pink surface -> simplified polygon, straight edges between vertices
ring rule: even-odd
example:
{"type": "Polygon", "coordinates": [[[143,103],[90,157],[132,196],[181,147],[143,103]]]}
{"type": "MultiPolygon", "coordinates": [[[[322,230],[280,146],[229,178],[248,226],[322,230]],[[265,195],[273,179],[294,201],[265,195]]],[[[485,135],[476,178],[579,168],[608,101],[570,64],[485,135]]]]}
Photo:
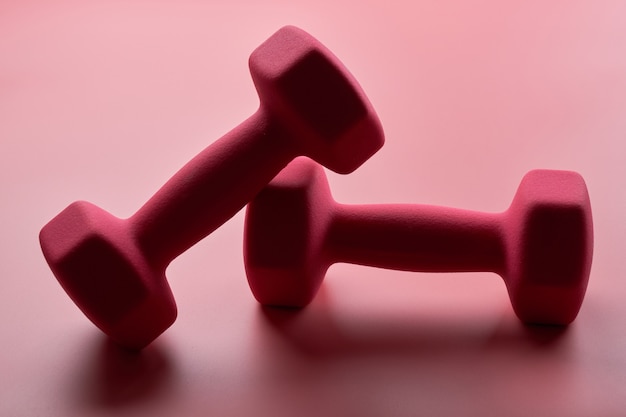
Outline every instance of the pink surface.
{"type": "Polygon", "coordinates": [[[394,2],[300,1],[207,3],[195,2],[5,2],[0,5],[0,156],[2,286],[0,307],[3,341],[0,362],[0,415],[20,416],[149,415],[478,415],[621,416],[626,406],[625,267],[623,245],[625,235],[626,110],[626,6],[620,1],[590,2],[394,2]],[[433,276],[340,264],[331,266],[320,293],[307,309],[297,314],[260,309],[247,287],[242,257],[243,212],[170,264],[167,274],[179,306],[179,318],[169,330],[138,357],[119,353],[71,303],[42,258],[37,237],[40,227],[75,199],[88,200],[123,218],[129,216],[187,161],[254,111],[259,104],[246,67],[247,58],[257,44],[285,24],[294,24],[314,34],[345,62],[368,94],[386,130],[386,146],[349,177],[328,173],[334,197],[343,203],[425,203],[492,212],[505,210],[524,172],[538,168],[580,171],[588,185],[594,216],[594,259],[585,300],[577,318],[565,332],[526,329],[517,322],[501,279],[490,273],[433,276]]]}

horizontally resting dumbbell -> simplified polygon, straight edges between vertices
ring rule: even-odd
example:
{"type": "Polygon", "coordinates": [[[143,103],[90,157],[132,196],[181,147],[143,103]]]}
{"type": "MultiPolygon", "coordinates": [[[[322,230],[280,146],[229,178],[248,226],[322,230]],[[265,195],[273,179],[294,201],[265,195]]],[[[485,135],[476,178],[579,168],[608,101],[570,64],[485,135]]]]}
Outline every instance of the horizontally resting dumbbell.
{"type": "Polygon", "coordinates": [[[294,27],[284,27],[259,46],[250,56],[249,65],[253,80],[260,97],[260,109],[247,120],[205,149],[180,170],[142,207],[129,219],[120,219],[87,202],[75,202],[44,226],[40,234],[41,247],[51,269],[67,293],[90,320],[117,343],[125,347],[139,349],[147,345],[173,323],[176,317],[176,306],[165,277],[165,269],[173,259],[228,220],[251,199],[296,155],[307,155],[338,173],[348,173],[356,169],[382,146],[384,141],[381,125],[371,105],[358,84],[333,54],[307,33],[294,27]]]}
{"type": "Polygon", "coordinates": [[[316,293],[329,266],[337,261],[399,270],[433,272],[488,271],[500,274],[504,278],[515,313],[525,323],[566,325],[575,319],[584,298],[591,266],[593,239],[591,208],[585,182],[579,174],[569,171],[534,170],[524,176],[509,210],[502,213],[485,213],[424,205],[341,205],[333,201],[323,168],[306,158],[298,158],[290,164],[248,205],[245,221],[244,258],[249,283],[256,300],[265,305],[301,307],[309,303],[316,293]]]}

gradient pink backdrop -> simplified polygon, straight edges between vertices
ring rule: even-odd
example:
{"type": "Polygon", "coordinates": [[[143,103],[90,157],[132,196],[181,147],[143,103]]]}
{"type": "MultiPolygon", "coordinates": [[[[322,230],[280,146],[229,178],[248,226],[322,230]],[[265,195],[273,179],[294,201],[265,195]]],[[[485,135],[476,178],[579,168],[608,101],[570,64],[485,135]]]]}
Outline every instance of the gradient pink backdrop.
{"type": "Polygon", "coordinates": [[[626,410],[626,263],[624,254],[626,195],[626,3],[619,1],[319,1],[158,1],[4,1],[0,1],[0,270],[2,286],[0,293],[0,416],[265,415],[284,416],[450,415],[619,416],[626,410]],[[181,311],[175,325],[137,358],[115,350],[70,301],[48,270],[36,239],[41,226],[74,199],[88,199],[122,218],[133,213],[181,164],[254,111],[258,101],[247,70],[247,56],[262,41],[284,24],[296,24],[320,39],[348,65],[369,95],[385,126],[388,142],[379,153],[351,176],[329,175],[335,198],[346,203],[422,202],[497,212],[506,209],[523,174],[533,168],[573,169],[583,173],[589,187],[595,219],[595,256],[587,297],[577,321],[565,331],[523,328],[515,319],[501,278],[490,274],[412,274],[345,265],[333,266],[315,303],[298,314],[261,310],[248,290],[242,262],[242,213],[174,262],[167,272],[181,311]]]}

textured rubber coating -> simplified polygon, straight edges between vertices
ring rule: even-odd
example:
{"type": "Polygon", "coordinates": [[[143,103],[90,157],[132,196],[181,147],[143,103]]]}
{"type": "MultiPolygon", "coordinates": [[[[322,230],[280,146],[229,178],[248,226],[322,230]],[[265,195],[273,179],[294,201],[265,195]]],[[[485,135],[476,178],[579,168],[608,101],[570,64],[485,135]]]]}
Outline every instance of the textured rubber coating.
{"type": "Polygon", "coordinates": [[[315,39],[300,29],[289,26],[279,30],[253,52],[249,61],[250,70],[260,97],[260,107],[256,113],[205,149],[181,169],[142,207],[129,219],[119,219],[85,201],[73,203],[43,227],[39,235],[43,253],[53,273],[71,298],[90,320],[117,343],[130,349],[142,349],[173,323],[177,314],[174,300],[165,278],[165,269],[173,259],[224,223],[242,208],[291,160],[298,155],[307,155],[339,173],[350,173],[373,155],[384,143],[383,131],[376,113],[359,85],[334,55],[315,39]]]}
{"type": "Polygon", "coordinates": [[[400,204],[346,206],[333,201],[323,168],[307,158],[298,158],[288,165],[247,207],[244,240],[244,260],[249,283],[256,300],[265,305],[299,307],[307,305],[314,297],[329,266],[337,261],[400,270],[430,272],[489,271],[499,274],[504,278],[514,310],[524,323],[567,325],[577,316],[587,288],[593,253],[593,232],[590,202],[585,182],[579,174],[571,171],[535,170],[525,175],[508,210],[502,213],[486,213],[436,206],[400,204]]]}

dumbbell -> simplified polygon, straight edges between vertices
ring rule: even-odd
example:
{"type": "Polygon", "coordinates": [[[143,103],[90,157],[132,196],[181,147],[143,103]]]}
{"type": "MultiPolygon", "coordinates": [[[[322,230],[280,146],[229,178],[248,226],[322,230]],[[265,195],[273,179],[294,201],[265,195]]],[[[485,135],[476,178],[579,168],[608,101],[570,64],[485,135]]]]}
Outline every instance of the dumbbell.
{"type": "Polygon", "coordinates": [[[142,349],[173,323],[177,314],[176,305],[165,277],[165,269],[173,259],[224,223],[242,208],[290,161],[298,155],[307,155],[337,173],[349,173],[361,165],[383,145],[384,138],[381,124],[361,87],[335,56],[318,41],[302,30],[289,26],[279,30],[252,52],[249,61],[249,68],[260,99],[259,109],[253,115],[205,149],[182,168],[129,219],[120,219],[87,202],[74,202],[42,228],[40,235],[41,249],[52,271],[69,296],[92,322],[121,346],[133,349],[142,349]]]}
{"type": "Polygon", "coordinates": [[[593,244],[592,216],[587,189],[583,178],[575,171],[533,170],[524,176],[510,207],[503,213],[484,213],[466,210],[425,205],[396,204],[380,205],[342,205],[333,200],[323,168],[306,158],[298,158],[290,164],[248,205],[245,218],[244,251],[245,269],[253,295],[261,304],[269,306],[303,307],[313,299],[330,265],[337,262],[343,262],[398,270],[422,272],[495,272],[503,277],[515,312],[522,321],[529,324],[567,325],[576,317],[584,297],[591,267],[593,244]]]}

